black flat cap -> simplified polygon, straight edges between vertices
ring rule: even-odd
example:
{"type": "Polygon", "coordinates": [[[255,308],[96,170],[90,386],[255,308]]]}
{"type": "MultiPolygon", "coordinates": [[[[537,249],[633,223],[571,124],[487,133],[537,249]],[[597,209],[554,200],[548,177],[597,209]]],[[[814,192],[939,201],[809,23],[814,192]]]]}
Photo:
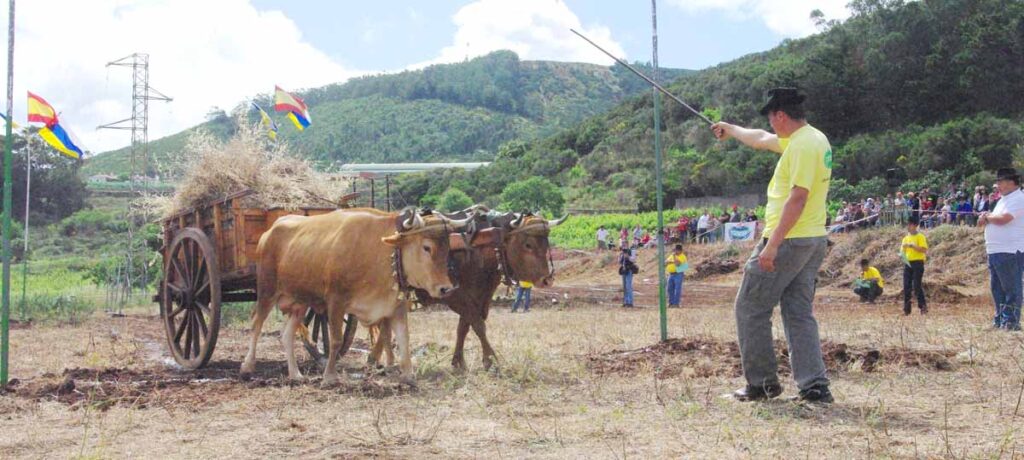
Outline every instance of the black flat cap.
{"type": "Polygon", "coordinates": [[[1020,181],[1020,176],[1014,168],[1000,168],[997,172],[997,180],[1012,180],[1019,183],[1020,181]]]}
{"type": "Polygon", "coordinates": [[[798,105],[804,102],[806,97],[798,92],[797,88],[787,87],[780,87],[769,90],[767,94],[767,103],[761,108],[760,113],[762,116],[767,115],[770,111],[775,110],[781,107],[798,105]]]}

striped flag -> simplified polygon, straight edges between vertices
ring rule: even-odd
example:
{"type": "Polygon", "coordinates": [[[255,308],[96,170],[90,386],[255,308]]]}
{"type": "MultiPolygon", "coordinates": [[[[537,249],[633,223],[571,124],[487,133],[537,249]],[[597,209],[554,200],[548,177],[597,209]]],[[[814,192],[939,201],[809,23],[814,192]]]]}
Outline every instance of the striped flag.
{"type": "Polygon", "coordinates": [[[277,135],[278,131],[278,127],[274,121],[267,113],[264,109],[254,102],[251,102],[252,106],[259,112],[261,119],[261,124],[267,129],[267,133],[268,137],[272,140],[276,140],[277,135]]]}
{"type": "Polygon", "coordinates": [[[28,122],[42,123],[46,125],[39,130],[39,134],[51,147],[72,158],[81,159],[84,155],[84,151],[81,147],[81,143],[71,131],[62,126],[59,122],[56,110],[51,105],[38,95],[28,92],[28,122]]]}

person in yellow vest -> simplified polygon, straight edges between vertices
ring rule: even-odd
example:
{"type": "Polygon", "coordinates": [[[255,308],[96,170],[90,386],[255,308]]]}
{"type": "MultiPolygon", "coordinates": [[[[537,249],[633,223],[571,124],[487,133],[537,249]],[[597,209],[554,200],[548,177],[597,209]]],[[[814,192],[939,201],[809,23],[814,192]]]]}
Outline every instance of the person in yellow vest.
{"type": "Polygon", "coordinates": [[[525,313],[529,311],[531,299],[531,294],[533,283],[523,280],[518,282],[516,293],[516,298],[512,308],[512,313],[515,313],[522,302],[523,308],[523,312],[525,313]]]}
{"type": "Polygon", "coordinates": [[[928,312],[927,304],[922,282],[928,246],[927,238],[918,231],[918,220],[912,217],[908,223],[908,234],[903,238],[901,246],[901,254],[904,264],[903,286],[904,308],[904,315],[910,315],[912,310],[911,303],[911,293],[916,294],[919,308],[922,315],[928,312]]]}
{"type": "Polygon", "coordinates": [[[667,288],[669,300],[669,308],[679,308],[681,304],[681,300],[684,277],[684,273],[688,268],[687,257],[683,252],[681,244],[676,244],[672,253],[666,259],[666,272],[668,275],[668,283],[667,288]]]}
{"type": "Polygon", "coordinates": [[[873,303],[883,292],[884,284],[884,280],[879,271],[876,267],[870,266],[868,259],[861,259],[860,263],[862,271],[861,275],[854,283],[855,286],[854,291],[860,298],[861,302],[873,303]]]}
{"type": "Polygon", "coordinates": [[[778,378],[778,363],[773,341],[771,316],[776,305],[780,305],[782,321],[788,343],[793,376],[799,390],[798,400],[813,403],[830,403],[834,401],[822,354],[819,330],[812,308],[815,291],[815,278],[827,252],[826,201],[832,173],[833,153],[826,135],[808,123],[803,103],[806,97],[795,88],[775,88],[768,92],[768,99],[759,112],[766,117],[774,133],[759,129],[751,129],[722,122],[711,125],[714,135],[721,140],[733,138],[750,147],[778,154],[774,172],[767,189],[767,199],[762,237],[744,267],[743,279],[735,301],[738,341],[746,386],[734,392],[732,396],[741,401],[763,400],[779,396],[783,390],[778,378]]]}

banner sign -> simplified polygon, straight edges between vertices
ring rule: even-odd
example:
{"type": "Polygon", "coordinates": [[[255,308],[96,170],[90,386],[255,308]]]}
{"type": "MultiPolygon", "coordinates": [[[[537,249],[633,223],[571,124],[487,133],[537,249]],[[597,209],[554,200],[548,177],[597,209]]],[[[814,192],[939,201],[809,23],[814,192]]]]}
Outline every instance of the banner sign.
{"type": "Polygon", "coordinates": [[[756,231],[756,222],[743,222],[739,223],[725,223],[725,242],[738,241],[753,241],[756,231]]]}

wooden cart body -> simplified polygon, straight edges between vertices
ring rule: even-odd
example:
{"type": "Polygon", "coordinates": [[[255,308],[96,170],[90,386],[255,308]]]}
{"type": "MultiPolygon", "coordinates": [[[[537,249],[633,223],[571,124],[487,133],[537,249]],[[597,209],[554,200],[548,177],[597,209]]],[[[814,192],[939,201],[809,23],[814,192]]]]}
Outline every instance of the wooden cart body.
{"type": "MultiPolygon", "coordinates": [[[[215,346],[220,320],[220,307],[223,302],[250,302],[256,300],[257,248],[261,235],[270,228],[277,219],[287,215],[319,215],[334,211],[335,207],[306,207],[294,209],[274,208],[269,209],[245,207],[242,200],[253,191],[243,191],[209,203],[204,206],[182,211],[162,220],[164,244],[161,250],[164,262],[164,278],[156,298],[160,305],[170,351],[178,363],[188,369],[197,369],[207,363],[215,346]]],[[[327,332],[322,319],[313,325],[313,338],[327,346],[327,332]]],[[[355,322],[350,320],[345,337],[350,344],[355,322]]],[[[311,311],[307,318],[307,325],[318,318],[311,311]]]]}

